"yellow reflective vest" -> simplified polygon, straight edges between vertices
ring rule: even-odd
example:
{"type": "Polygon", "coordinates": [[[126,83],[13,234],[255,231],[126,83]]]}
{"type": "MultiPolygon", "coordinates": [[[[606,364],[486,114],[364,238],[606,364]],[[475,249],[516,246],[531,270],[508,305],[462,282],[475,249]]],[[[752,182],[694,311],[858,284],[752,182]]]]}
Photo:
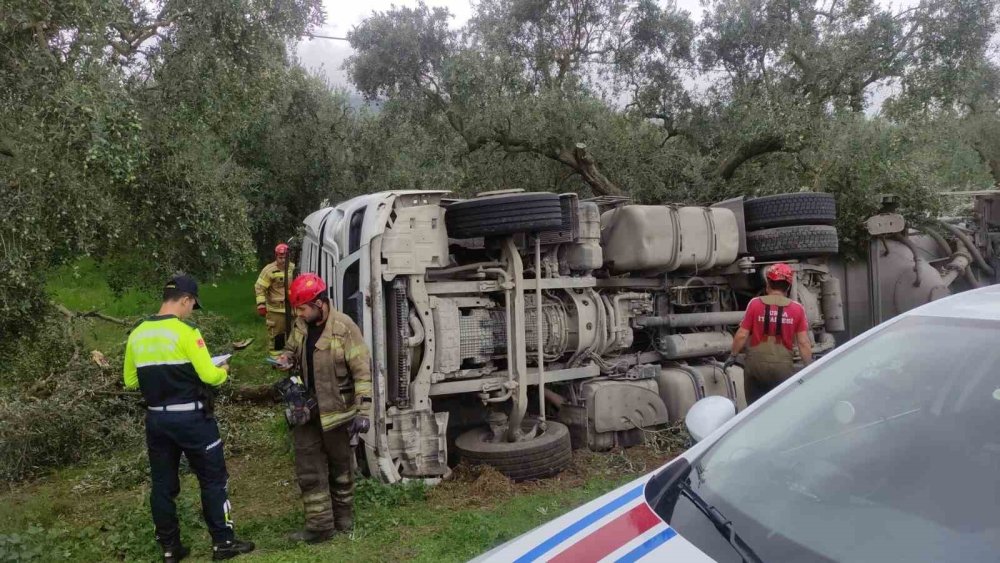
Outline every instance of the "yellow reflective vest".
{"type": "Polygon", "coordinates": [[[172,315],[159,315],[150,317],[138,325],[130,334],[127,342],[124,366],[124,384],[127,389],[140,389],[149,406],[161,406],[192,402],[205,399],[205,386],[219,386],[227,379],[227,371],[214,365],[201,333],[197,327],[172,315]]]}

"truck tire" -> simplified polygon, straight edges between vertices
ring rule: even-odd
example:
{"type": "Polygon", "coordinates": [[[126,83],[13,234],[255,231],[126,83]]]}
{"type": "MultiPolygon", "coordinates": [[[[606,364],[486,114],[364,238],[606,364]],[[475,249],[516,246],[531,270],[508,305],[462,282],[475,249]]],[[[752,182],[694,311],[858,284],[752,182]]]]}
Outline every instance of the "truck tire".
{"type": "Polygon", "coordinates": [[[836,206],[833,194],[809,192],[802,192],[761,197],[747,200],[744,204],[744,210],[747,230],[752,231],[767,228],[800,225],[834,225],[836,220],[836,206]]]}
{"type": "Polygon", "coordinates": [[[806,257],[837,254],[839,249],[837,230],[834,226],[812,225],[766,229],[747,233],[747,244],[749,253],[759,260],[764,260],[806,257]]]}
{"type": "Polygon", "coordinates": [[[555,475],[570,464],[572,453],[571,442],[568,427],[556,421],[546,421],[546,428],[542,434],[532,439],[521,442],[490,442],[491,430],[486,427],[477,428],[463,433],[456,439],[455,446],[462,459],[472,465],[485,464],[493,467],[514,481],[535,480],[555,475]]]}
{"type": "Polygon", "coordinates": [[[448,235],[453,238],[470,238],[508,235],[523,232],[536,232],[560,229],[562,225],[563,217],[559,195],[547,192],[536,192],[498,195],[472,199],[453,203],[446,208],[445,218],[448,235]]]}

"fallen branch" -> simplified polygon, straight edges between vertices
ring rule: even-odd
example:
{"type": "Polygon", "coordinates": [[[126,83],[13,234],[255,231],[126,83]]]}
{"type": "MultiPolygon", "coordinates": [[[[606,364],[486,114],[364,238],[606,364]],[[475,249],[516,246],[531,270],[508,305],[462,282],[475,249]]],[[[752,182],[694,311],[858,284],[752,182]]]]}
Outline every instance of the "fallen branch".
{"type": "Polygon", "coordinates": [[[280,397],[271,385],[263,384],[265,385],[247,385],[233,388],[230,396],[232,400],[252,403],[257,404],[272,404],[280,402],[280,397]]]}
{"type": "Polygon", "coordinates": [[[123,326],[127,326],[129,325],[128,321],[109,316],[95,309],[87,312],[77,312],[71,311],[61,304],[55,304],[57,309],[64,315],[70,319],[81,318],[96,318],[123,326]]]}

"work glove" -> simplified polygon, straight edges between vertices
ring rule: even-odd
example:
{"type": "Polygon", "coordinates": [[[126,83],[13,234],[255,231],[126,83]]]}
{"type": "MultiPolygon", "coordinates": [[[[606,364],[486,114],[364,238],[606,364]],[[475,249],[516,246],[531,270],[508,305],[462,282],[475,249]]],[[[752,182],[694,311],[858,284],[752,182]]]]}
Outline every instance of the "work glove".
{"type": "Polygon", "coordinates": [[[727,358],[723,364],[723,370],[727,370],[731,367],[737,363],[736,356],[731,353],[727,358]]]}
{"type": "Polygon", "coordinates": [[[257,314],[260,316],[266,316],[266,306],[263,304],[261,304],[257,306],[257,314]]]}
{"type": "Polygon", "coordinates": [[[348,428],[348,430],[350,437],[350,443],[351,447],[358,446],[360,435],[366,433],[370,428],[370,421],[368,417],[364,415],[357,415],[351,422],[348,428]]]}

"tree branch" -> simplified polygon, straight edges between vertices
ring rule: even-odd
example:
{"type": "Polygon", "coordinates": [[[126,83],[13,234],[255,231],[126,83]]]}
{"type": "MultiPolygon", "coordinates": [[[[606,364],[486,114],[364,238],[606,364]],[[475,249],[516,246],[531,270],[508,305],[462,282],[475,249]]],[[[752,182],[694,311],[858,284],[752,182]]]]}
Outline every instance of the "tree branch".
{"type": "Polygon", "coordinates": [[[105,321],[124,326],[130,325],[127,321],[106,315],[97,310],[93,310],[86,312],[76,312],[72,311],[60,304],[56,304],[56,309],[65,316],[71,319],[78,318],[97,318],[105,321]]]}
{"type": "Polygon", "coordinates": [[[762,155],[774,152],[779,152],[785,150],[785,146],[784,139],[777,135],[772,135],[755,140],[740,147],[735,154],[730,157],[720,165],[718,175],[728,182],[734,175],[737,169],[746,162],[752,159],[762,155]]]}

